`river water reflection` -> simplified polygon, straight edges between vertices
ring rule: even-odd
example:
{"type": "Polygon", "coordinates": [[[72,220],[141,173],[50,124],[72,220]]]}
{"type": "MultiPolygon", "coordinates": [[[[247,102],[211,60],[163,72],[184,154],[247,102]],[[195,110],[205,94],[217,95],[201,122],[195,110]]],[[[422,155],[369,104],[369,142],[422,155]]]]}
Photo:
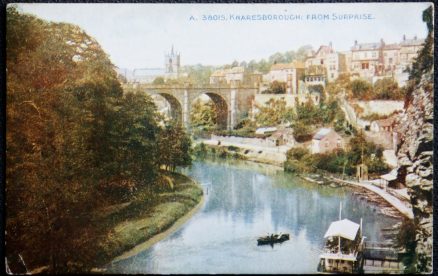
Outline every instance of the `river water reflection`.
{"type": "Polygon", "coordinates": [[[176,232],[147,250],[113,265],[110,272],[127,273],[191,273],[291,273],[295,274],[316,273],[319,254],[324,242],[323,236],[330,223],[338,218],[340,201],[343,206],[342,217],[357,222],[363,217],[364,233],[368,240],[377,241],[383,240],[379,229],[395,224],[396,220],[379,214],[377,207],[353,197],[351,188],[333,188],[306,182],[273,166],[242,161],[198,161],[182,172],[197,180],[204,188],[205,203],[201,210],[176,232]],[[276,232],[290,233],[290,240],[274,246],[257,246],[256,237],[269,233],[276,232]]]}

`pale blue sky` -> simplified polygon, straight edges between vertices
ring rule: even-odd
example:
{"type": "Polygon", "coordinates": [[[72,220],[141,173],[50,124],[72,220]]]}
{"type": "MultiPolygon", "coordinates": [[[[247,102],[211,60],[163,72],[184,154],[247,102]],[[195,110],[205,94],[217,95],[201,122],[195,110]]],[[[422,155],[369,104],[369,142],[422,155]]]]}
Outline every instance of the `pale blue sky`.
{"type": "Polygon", "coordinates": [[[353,4],[188,4],[173,5],[169,4],[17,4],[19,10],[36,15],[47,20],[77,24],[98,41],[116,66],[130,69],[148,67],[163,67],[165,52],[170,50],[172,43],[181,52],[181,64],[192,64],[219,65],[230,63],[234,60],[247,60],[267,58],[273,53],[296,49],[303,45],[310,44],[316,49],[322,44],[328,44],[330,40],[337,51],[349,50],[356,39],[360,42],[377,42],[382,38],[388,43],[400,42],[404,33],[409,39],[416,35],[420,38],[426,37],[426,27],[422,20],[422,11],[428,7],[431,3],[355,3],[353,4]],[[231,15],[276,14],[300,15],[302,19],[289,21],[240,21],[236,20],[220,21],[202,21],[202,15],[224,15],[227,19],[231,15]],[[341,14],[371,14],[372,19],[358,20],[308,20],[307,16],[313,14],[329,14],[332,19],[332,13],[341,14]],[[198,20],[190,20],[191,15],[198,20]]]}

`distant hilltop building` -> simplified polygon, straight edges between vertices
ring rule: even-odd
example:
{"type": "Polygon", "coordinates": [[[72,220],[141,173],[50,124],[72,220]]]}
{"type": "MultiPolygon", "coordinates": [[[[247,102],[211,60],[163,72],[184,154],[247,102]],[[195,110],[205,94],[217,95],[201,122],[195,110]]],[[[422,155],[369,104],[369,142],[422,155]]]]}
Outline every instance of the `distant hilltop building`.
{"type": "Polygon", "coordinates": [[[380,42],[366,43],[358,43],[356,40],[350,52],[351,57],[350,62],[350,72],[354,75],[368,80],[373,83],[377,80],[384,77],[392,77],[400,85],[404,85],[408,77],[408,73],[404,71],[409,67],[410,67],[417,56],[425,41],[424,39],[417,39],[416,35],[413,39],[407,39],[404,34],[403,39],[400,43],[395,43],[387,44],[382,38],[380,42]]]}
{"type": "Polygon", "coordinates": [[[165,74],[166,78],[176,78],[179,76],[180,70],[180,60],[181,56],[180,53],[175,52],[174,49],[173,44],[170,53],[166,54],[165,57],[165,74]]]}
{"type": "Polygon", "coordinates": [[[132,71],[132,76],[127,80],[130,81],[142,83],[149,83],[153,82],[156,78],[161,77],[164,79],[175,79],[185,74],[181,73],[181,54],[175,51],[173,45],[172,46],[170,52],[164,54],[164,68],[137,68],[132,71]]]}
{"type": "Polygon", "coordinates": [[[321,45],[317,52],[312,54],[308,54],[305,64],[307,68],[311,66],[317,66],[325,68],[325,73],[324,80],[333,81],[337,79],[340,73],[344,73],[347,69],[346,58],[344,54],[336,52],[333,48],[331,41],[328,45],[321,45]]]}

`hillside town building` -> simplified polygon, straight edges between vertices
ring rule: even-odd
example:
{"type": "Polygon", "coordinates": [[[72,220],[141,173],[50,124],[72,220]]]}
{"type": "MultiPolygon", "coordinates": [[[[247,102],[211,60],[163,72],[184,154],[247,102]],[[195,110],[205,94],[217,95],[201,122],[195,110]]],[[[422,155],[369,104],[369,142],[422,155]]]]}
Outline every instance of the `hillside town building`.
{"type": "Polygon", "coordinates": [[[342,149],[344,145],[343,144],[343,140],[341,136],[332,129],[330,128],[322,128],[312,137],[311,152],[313,154],[320,154],[327,153],[333,151],[337,149],[342,149]]]}
{"type": "Polygon", "coordinates": [[[280,63],[272,65],[270,69],[269,73],[263,76],[263,80],[270,83],[274,81],[285,82],[286,84],[286,94],[299,94],[299,82],[304,75],[305,64],[299,61],[295,61],[290,63],[284,64],[286,63],[280,63]]]}

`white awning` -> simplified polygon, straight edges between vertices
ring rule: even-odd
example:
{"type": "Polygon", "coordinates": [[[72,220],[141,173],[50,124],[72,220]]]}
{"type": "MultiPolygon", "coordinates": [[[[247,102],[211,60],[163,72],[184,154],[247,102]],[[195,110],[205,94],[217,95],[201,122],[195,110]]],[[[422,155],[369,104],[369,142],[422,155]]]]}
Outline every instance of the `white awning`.
{"type": "Polygon", "coordinates": [[[324,236],[324,238],[331,237],[335,237],[339,236],[350,240],[354,240],[356,236],[359,229],[359,224],[353,222],[347,219],[343,219],[343,220],[332,222],[324,236]]]}
{"type": "Polygon", "coordinates": [[[330,253],[324,253],[320,255],[320,260],[321,258],[328,259],[342,260],[351,261],[357,261],[357,256],[353,254],[348,254],[330,253]]]}

